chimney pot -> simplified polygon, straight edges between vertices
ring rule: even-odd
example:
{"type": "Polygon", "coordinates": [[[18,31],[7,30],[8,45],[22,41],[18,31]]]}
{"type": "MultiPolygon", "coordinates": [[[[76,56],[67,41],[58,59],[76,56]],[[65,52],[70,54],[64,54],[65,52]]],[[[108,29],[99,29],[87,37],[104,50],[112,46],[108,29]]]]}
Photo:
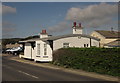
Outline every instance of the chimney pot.
{"type": "Polygon", "coordinates": [[[74,27],[76,27],[76,22],[73,23],[74,27]]]}
{"type": "Polygon", "coordinates": [[[79,23],[79,27],[81,27],[81,23],[79,23]]]}
{"type": "Polygon", "coordinates": [[[44,38],[48,37],[48,35],[46,31],[47,30],[42,30],[40,34],[40,38],[44,38]]]}
{"type": "Polygon", "coordinates": [[[46,30],[42,30],[42,34],[46,34],[46,30]]]}

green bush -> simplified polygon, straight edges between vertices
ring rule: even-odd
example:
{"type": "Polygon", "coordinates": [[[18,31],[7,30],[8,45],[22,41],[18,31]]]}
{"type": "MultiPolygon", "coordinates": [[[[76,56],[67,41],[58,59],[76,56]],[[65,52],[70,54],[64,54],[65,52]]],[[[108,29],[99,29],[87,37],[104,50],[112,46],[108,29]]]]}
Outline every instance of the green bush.
{"type": "Polygon", "coordinates": [[[52,64],[53,63],[56,65],[66,67],[68,68],[81,69],[92,72],[96,72],[98,73],[111,75],[116,76],[120,76],[120,54],[119,56],[120,52],[120,48],[97,48],[94,47],[90,48],[63,48],[58,50],[53,53],[53,60],[52,64]]]}

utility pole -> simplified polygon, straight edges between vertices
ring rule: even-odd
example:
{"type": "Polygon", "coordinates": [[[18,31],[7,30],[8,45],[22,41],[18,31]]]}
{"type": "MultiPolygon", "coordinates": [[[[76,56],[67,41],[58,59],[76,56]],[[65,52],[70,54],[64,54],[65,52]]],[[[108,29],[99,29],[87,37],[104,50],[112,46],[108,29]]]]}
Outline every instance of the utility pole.
{"type": "Polygon", "coordinates": [[[113,32],[113,27],[111,27],[111,32],[113,32]]]}

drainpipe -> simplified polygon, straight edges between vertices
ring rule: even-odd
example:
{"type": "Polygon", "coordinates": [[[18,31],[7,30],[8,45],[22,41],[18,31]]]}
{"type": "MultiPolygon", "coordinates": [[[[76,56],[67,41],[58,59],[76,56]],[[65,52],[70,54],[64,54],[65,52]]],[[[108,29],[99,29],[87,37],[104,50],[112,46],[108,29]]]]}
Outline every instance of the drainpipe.
{"type": "Polygon", "coordinates": [[[100,46],[100,41],[99,43],[99,48],[100,46]]]}
{"type": "Polygon", "coordinates": [[[91,37],[90,39],[90,48],[91,46],[91,37]]]}
{"type": "Polygon", "coordinates": [[[32,58],[32,42],[31,44],[31,60],[32,58]]]}

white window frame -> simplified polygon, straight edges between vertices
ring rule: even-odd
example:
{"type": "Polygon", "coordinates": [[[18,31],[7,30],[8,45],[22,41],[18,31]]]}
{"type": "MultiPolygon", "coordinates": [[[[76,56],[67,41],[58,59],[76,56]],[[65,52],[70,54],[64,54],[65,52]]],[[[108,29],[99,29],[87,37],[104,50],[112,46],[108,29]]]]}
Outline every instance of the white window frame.
{"type": "Polygon", "coordinates": [[[63,43],[63,48],[68,48],[70,44],[68,43],[63,43]]]}
{"type": "Polygon", "coordinates": [[[47,44],[44,44],[44,55],[47,55],[47,44]]]}
{"type": "Polygon", "coordinates": [[[40,44],[37,44],[37,54],[40,55],[40,44]]]}

